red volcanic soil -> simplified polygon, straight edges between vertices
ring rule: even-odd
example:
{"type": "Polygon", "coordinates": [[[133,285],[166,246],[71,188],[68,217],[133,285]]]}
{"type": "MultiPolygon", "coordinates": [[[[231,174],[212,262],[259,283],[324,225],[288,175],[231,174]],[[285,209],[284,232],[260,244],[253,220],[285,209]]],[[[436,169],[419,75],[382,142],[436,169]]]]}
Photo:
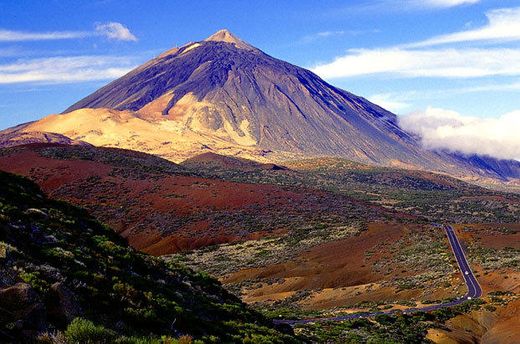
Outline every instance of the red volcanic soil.
{"type": "Polygon", "coordinates": [[[498,249],[502,249],[509,247],[520,249],[520,223],[506,224],[496,223],[498,224],[463,224],[455,226],[461,238],[472,242],[477,241],[480,247],[498,249]]]}
{"type": "MultiPolygon", "coordinates": [[[[520,223],[508,224],[496,224],[460,224],[453,227],[457,230],[459,236],[466,244],[471,243],[475,244],[479,247],[498,250],[503,250],[509,248],[520,249],[520,223]]],[[[485,269],[475,264],[474,268],[477,272],[479,281],[485,295],[489,293],[498,291],[507,292],[520,293],[520,273],[516,267],[505,267],[494,269],[485,269]]]]}
{"type": "Polygon", "coordinates": [[[301,254],[297,259],[276,265],[243,270],[225,277],[221,280],[226,284],[239,282],[245,279],[264,278],[280,278],[303,277],[296,289],[314,289],[331,288],[364,284],[374,282],[381,279],[382,275],[378,275],[373,273],[370,265],[365,264],[365,253],[382,242],[394,242],[403,236],[402,229],[397,226],[388,226],[384,231],[372,225],[370,229],[360,235],[316,246],[310,250],[301,254]]]}
{"type": "Polygon", "coordinates": [[[126,238],[133,247],[148,253],[160,255],[221,243],[257,238],[268,235],[279,235],[296,226],[316,221],[321,222],[331,218],[383,219],[390,214],[387,210],[342,196],[306,189],[284,188],[273,185],[237,183],[216,179],[208,179],[190,175],[179,166],[150,155],[116,149],[37,144],[6,149],[0,152],[0,169],[29,177],[39,184],[45,192],[52,197],[65,200],[84,207],[100,220],[108,224],[126,238]]]}
{"type": "MultiPolygon", "coordinates": [[[[370,223],[368,229],[359,235],[319,245],[299,254],[295,259],[278,264],[241,270],[224,276],[219,279],[225,284],[239,284],[245,281],[256,281],[251,284],[246,283],[247,287],[242,289],[242,297],[247,303],[270,302],[286,298],[302,290],[313,290],[312,295],[300,304],[304,309],[327,309],[340,306],[351,305],[363,301],[376,301],[418,298],[424,290],[414,289],[398,291],[391,287],[381,285],[390,278],[401,278],[416,275],[416,271],[399,269],[397,264],[390,264],[391,271],[375,271],[373,265],[384,257],[391,259],[399,254],[391,246],[399,240],[405,239],[413,232],[421,232],[425,229],[419,225],[413,225],[370,223]]],[[[428,298],[443,298],[451,295],[448,291],[440,290],[428,290],[428,298]]]]}

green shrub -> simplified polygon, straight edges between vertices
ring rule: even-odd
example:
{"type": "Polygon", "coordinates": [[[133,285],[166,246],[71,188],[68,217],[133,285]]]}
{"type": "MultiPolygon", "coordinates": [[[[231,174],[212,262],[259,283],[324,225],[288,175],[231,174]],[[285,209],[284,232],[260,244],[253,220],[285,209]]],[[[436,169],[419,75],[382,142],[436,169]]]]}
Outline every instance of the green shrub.
{"type": "Polygon", "coordinates": [[[97,325],[90,321],[82,318],[75,318],[68,326],[65,332],[65,336],[68,343],[73,344],[97,344],[112,343],[116,338],[116,334],[114,331],[107,329],[103,326],[97,325]]]}
{"type": "Polygon", "coordinates": [[[46,293],[47,292],[49,288],[49,283],[44,280],[40,277],[40,273],[38,272],[21,272],[20,276],[24,282],[28,283],[33,288],[42,293],[46,293]]]}
{"type": "Polygon", "coordinates": [[[488,311],[492,312],[496,311],[497,308],[495,306],[491,305],[485,305],[484,308],[488,311]]]}
{"type": "Polygon", "coordinates": [[[174,339],[168,336],[162,336],[161,338],[157,338],[137,337],[121,337],[115,340],[115,344],[177,344],[179,343],[177,339],[174,339]]]}

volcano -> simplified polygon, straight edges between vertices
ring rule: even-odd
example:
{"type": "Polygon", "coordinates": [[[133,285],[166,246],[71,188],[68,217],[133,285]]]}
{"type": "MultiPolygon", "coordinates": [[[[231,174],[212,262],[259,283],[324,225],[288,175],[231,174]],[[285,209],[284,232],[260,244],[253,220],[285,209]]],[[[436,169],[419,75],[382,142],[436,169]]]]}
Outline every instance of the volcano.
{"type": "Polygon", "coordinates": [[[394,114],[360,97],[329,84],[310,71],[272,57],[238,38],[227,30],[221,30],[206,39],[169,50],[95,92],[71,106],[62,114],[51,115],[39,121],[16,127],[17,132],[53,133],[95,145],[124,148],[155,154],[176,162],[207,152],[237,156],[265,162],[278,162],[286,160],[320,156],[334,156],[371,164],[438,171],[462,176],[469,174],[490,177],[503,177],[493,169],[489,169],[444,152],[435,152],[424,149],[418,139],[401,129],[394,114]]]}

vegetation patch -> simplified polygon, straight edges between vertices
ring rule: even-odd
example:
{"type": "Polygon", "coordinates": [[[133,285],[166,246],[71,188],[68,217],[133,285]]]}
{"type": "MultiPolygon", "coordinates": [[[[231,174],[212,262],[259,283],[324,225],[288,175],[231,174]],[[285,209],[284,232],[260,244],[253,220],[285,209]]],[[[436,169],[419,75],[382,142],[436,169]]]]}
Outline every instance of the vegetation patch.
{"type": "Polygon", "coordinates": [[[38,337],[43,341],[59,342],[60,337],[68,343],[187,343],[186,335],[205,342],[241,342],[248,340],[278,343],[295,342],[294,338],[276,330],[268,319],[247,307],[237,298],[223,289],[219,283],[204,273],[197,272],[179,263],[171,262],[136,252],[111,229],[98,223],[84,211],[65,203],[47,199],[35,185],[23,178],[0,172],[0,240],[3,254],[0,269],[0,341],[32,341],[38,337]]]}

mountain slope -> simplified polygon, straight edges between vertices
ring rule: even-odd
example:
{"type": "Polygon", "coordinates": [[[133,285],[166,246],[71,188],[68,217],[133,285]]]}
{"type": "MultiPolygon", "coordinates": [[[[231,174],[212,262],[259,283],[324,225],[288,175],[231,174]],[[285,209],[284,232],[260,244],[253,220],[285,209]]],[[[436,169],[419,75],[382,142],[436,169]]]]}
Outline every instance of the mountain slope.
{"type": "Polygon", "coordinates": [[[433,152],[423,149],[419,141],[399,128],[395,115],[362,98],[328,84],[310,71],[272,57],[233,36],[229,31],[222,30],[205,40],[169,50],[95,92],[67,109],[64,114],[51,116],[19,128],[19,132],[52,132],[100,146],[127,148],[157,154],[176,162],[208,151],[272,162],[296,158],[319,156],[335,156],[366,163],[400,167],[433,170],[462,176],[466,174],[495,178],[499,177],[496,171],[477,168],[443,152],[433,152]]]}
{"type": "MultiPolygon", "coordinates": [[[[262,316],[250,310],[237,298],[225,291],[216,280],[177,264],[166,264],[161,260],[138,253],[132,249],[110,229],[97,222],[84,211],[65,203],[47,199],[34,184],[23,178],[0,172],[0,300],[0,343],[32,342],[39,334],[63,329],[78,317],[89,319],[107,329],[97,331],[97,337],[67,338],[69,342],[116,342],[116,337],[127,336],[152,337],[189,335],[208,340],[214,335],[222,342],[241,342],[246,337],[257,336],[267,342],[280,343],[293,342],[292,338],[275,331],[262,316]]],[[[120,342],[139,342],[135,338],[120,342]]],[[[76,321],[76,326],[86,321],[76,321]]],[[[172,339],[168,343],[177,343],[172,339]]]]}
{"type": "Polygon", "coordinates": [[[23,124],[0,132],[0,147],[9,147],[28,144],[35,143],[53,143],[73,145],[88,145],[88,143],[80,141],[73,140],[68,137],[67,136],[51,132],[29,131],[26,132],[22,130],[29,124],[23,124]]]}
{"type": "Polygon", "coordinates": [[[497,176],[505,180],[512,179],[520,179],[520,161],[512,160],[497,159],[492,157],[486,156],[472,155],[468,156],[455,153],[452,153],[452,156],[459,160],[462,164],[466,164],[470,165],[474,168],[480,169],[483,171],[491,171],[495,172],[497,176]]]}
{"type": "MultiPolygon", "coordinates": [[[[345,222],[351,219],[380,221],[390,218],[402,218],[407,216],[345,196],[319,190],[314,190],[305,185],[287,186],[228,181],[200,176],[204,169],[214,170],[219,165],[212,162],[208,165],[198,163],[193,160],[185,166],[196,166],[194,171],[152,155],[117,149],[107,148],[61,145],[37,144],[16,147],[0,150],[0,169],[29,177],[40,185],[51,197],[67,201],[85,208],[101,221],[108,224],[135,248],[154,255],[166,254],[223,243],[283,235],[292,230],[324,222],[345,222]]],[[[226,164],[236,170],[237,175],[248,175],[256,171],[283,178],[287,171],[240,161],[226,164]]]]}

